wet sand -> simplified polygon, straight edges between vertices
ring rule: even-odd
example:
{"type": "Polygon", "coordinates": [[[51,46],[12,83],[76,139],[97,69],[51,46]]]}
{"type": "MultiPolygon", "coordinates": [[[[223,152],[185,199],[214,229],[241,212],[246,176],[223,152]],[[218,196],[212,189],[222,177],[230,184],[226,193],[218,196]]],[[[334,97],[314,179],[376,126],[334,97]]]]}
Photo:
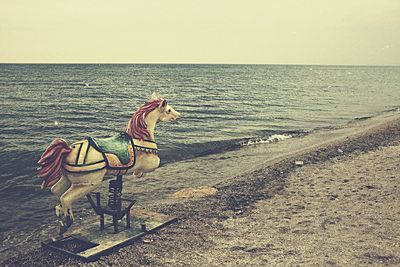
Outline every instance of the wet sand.
{"type": "MultiPolygon", "coordinates": [[[[400,175],[400,113],[396,113],[358,122],[357,126],[335,130],[340,133],[334,136],[328,131],[315,134],[320,141],[303,147],[258,166],[252,166],[254,171],[237,176],[214,186],[219,190],[215,195],[188,200],[184,199],[164,203],[158,207],[159,211],[180,217],[178,222],[131,245],[87,265],[92,266],[138,266],[142,265],[157,266],[273,266],[302,265],[306,266],[387,265],[400,265],[400,175]],[[295,166],[294,161],[304,161],[304,166],[295,166]]],[[[86,265],[86,263],[51,252],[45,252],[38,248],[34,251],[22,252],[20,256],[7,260],[4,264],[10,266],[67,266],[86,265]]],[[[301,142],[308,145],[306,136],[301,142]]]]}

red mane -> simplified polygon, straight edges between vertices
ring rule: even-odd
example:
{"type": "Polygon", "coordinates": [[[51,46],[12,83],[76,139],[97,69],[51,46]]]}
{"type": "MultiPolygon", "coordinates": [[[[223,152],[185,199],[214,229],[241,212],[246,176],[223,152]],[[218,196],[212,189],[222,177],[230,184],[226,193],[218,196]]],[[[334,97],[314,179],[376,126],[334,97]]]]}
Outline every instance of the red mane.
{"type": "Polygon", "coordinates": [[[126,131],[127,134],[136,139],[143,140],[147,139],[150,140],[150,134],[147,130],[147,124],[145,121],[146,116],[152,111],[156,108],[158,107],[162,100],[163,99],[155,99],[157,100],[152,100],[143,105],[134,113],[127,126],[126,131]]]}

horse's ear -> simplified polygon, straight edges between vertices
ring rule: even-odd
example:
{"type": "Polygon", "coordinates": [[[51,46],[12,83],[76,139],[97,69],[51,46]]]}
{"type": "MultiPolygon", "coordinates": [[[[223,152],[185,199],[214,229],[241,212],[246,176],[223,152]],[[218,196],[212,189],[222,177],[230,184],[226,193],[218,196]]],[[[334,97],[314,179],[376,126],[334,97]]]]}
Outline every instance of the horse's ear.
{"type": "Polygon", "coordinates": [[[159,108],[162,113],[167,105],[167,99],[166,101],[165,99],[161,101],[159,105],[159,108]]]}
{"type": "Polygon", "coordinates": [[[150,100],[155,100],[160,98],[159,94],[155,92],[153,92],[150,98],[150,100]]]}

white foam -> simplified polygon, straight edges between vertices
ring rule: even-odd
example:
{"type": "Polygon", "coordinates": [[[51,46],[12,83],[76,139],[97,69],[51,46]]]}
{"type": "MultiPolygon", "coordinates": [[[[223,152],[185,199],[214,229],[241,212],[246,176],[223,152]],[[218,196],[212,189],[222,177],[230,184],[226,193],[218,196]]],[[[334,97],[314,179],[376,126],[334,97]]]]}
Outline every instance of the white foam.
{"type": "Polygon", "coordinates": [[[242,145],[246,146],[253,145],[270,143],[274,143],[282,141],[287,139],[292,138],[292,135],[288,135],[282,134],[284,135],[276,134],[264,139],[262,138],[254,140],[250,140],[242,145]]]}

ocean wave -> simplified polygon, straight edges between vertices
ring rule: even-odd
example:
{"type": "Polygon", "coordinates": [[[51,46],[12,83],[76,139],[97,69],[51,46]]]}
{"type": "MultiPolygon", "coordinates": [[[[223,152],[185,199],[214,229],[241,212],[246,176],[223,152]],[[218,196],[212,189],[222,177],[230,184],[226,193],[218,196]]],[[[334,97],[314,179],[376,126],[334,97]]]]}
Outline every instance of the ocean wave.
{"type": "Polygon", "coordinates": [[[301,136],[308,134],[310,132],[304,131],[288,131],[286,132],[266,131],[264,132],[269,133],[261,136],[244,138],[223,140],[185,144],[174,145],[166,144],[160,144],[160,148],[165,148],[160,150],[160,157],[162,161],[162,164],[169,164],[175,162],[213,154],[217,154],[239,149],[243,147],[252,145],[274,143],[283,141],[290,138],[301,136]]]}
{"type": "Polygon", "coordinates": [[[244,146],[248,146],[261,144],[276,143],[293,137],[292,135],[288,134],[275,134],[266,138],[260,138],[248,140],[248,141],[241,144],[244,146]]]}
{"type": "Polygon", "coordinates": [[[390,106],[392,107],[388,107],[383,111],[381,112],[383,113],[398,112],[400,112],[400,106],[390,106]]]}

